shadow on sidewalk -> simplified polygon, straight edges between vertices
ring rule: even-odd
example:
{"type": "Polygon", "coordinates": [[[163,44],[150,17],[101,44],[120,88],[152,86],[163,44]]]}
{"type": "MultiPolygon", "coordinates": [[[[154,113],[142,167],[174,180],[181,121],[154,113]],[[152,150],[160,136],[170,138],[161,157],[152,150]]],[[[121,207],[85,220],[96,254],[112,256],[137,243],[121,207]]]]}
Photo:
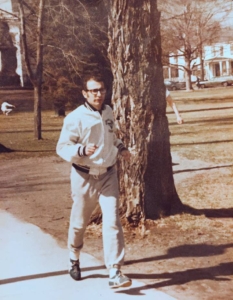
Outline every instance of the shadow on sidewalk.
{"type": "MultiPolygon", "coordinates": [[[[9,278],[1,280],[0,281],[0,285],[6,284],[13,283],[17,282],[30,280],[43,278],[56,276],[67,275],[68,275],[68,270],[63,270],[59,271],[51,272],[36,274],[28,275],[19,277],[9,278]]],[[[99,266],[82,268],[82,272],[88,271],[101,270],[107,268],[103,265],[99,266]]],[[[83,279],[86,278],[91,277],[93,278],[98,277],[98,278],[102,275],[89,275],[91,276],[83,277],[83,279]]]]}
{"type": "MultiPolygon", "coordinates": [[[[231,281],[231,279],[225,277],[233,275],[233,262],[228,262],[226,263],[222,263],[216,266],[192,269],[188,269],[183,271],[158,273],[156,274],[145,274],[133,273],[127,274],[130,278],[140,280],[155,280],[158,282],[140,287],[132,288],[125,290],[118,291],[117,293],[123,293],[131,295],[143,295],[143,290],[156,289],[168,286],[179,285],[185,284],[192,281],[203,280],[226,281],[231,281]]],[[[169,259],[181,257],[207,257],[224,254],[228,248],[233,248],[233,243],[222,245],[210,245],[206,244],[186,245],[170,248],[165,255],[144,258],[137,260],[130,260],[125,262],[126,265],[169,259]]],[[[0,285],[30,280],[63,275],[68,275],[68,270],[62,270],[60,271],[50,272],[5,279],[0,281],[0,285]]],[[[105,269],[104,265],[82,268],[82,272],[101,270],[105,269]]],[[[91,274],[82,277],[82,279],[95,278],[106,278],[109,276],[102,274],[91,274]]]]}
{"type": "Polygon", "coordinates": [[[233,262],[226,263],[222,263],[214,267],[204,268],[188,269],[184,271],[175,272],[171,273],[169,272],[158,274],[127,274],[130,278],[135,279],[147,279],[156,280],[160,282],[150,284],[140,287],[132,288],[125,290],[117,291],[116,293],[126,294],[131,295],[143,295],[143,290],[156,289],[169,286],[180,285],[193,281],[203,280],[226,281],[231,281],[231,279],[224,276],[229,276],[233,275],[233,262]]]}

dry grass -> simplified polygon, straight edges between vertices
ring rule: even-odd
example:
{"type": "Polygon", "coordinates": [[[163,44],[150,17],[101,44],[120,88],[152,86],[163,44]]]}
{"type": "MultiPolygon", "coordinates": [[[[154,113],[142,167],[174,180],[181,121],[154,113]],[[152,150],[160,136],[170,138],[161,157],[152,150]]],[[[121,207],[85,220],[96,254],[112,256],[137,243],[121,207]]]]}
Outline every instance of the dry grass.
{"type": "MultiPolygon", "coordinates": [[[[232,124],[233,106],[233,88],[232,87],[225,89],[208,89],[203,91],[210,96],[212,92],[213,100],[201,100],[194,97],[202,93],[199,90],[189,94],[186,100],[176,100],[179,95],[183,96],[185,92],[173,92],[173,97],[176,102],[185,123],[181,126],[178,126],[175,122],[175,117],[170,108],[168,108],[168,117],[170,125],[171,137],[171,150],[177,152],[182,156],[192,160],[196,159],[214,163],[231,163],[233,159],[233,155],[232,151],[228,151],[233,147],[233,128],[232,124]],[[218,93],[223,97],[228,97],[223,100],[219,100],[218,93]],[[193,95],[193,100],[189,101],[190,95],[193,95]]],[[[205,94],[203,96],[204,99],[205,94]]]]}
{"type": "MultiPolygon", "coordinates": [[[[189,94],[187,100],[181,99],[176,101],[185,123],[180,126],[175,124],[175,117],[169,108],[168,118],[170,125],[171,139],[171,149],[180,159],[174,159],[175,164],[177,161],[180,165],[174,167],[175,172],[174,176],[178,193],[183,203],[193,207],[202,216],[195,216],[191,214],[185,214],[168,218],[166,222],[170,222],[181,231],[198,232],[204,232],[213,237],[209,240],[213,242],[214,235],[216,243],[221,238],[226,241],[233,233],[232,231],[233,225],[232,219],[233,215],[233,191],[232,187],[233,175],[233,154],[232,150],[233,146],[233,90],[230,86],[229,88],[199,90],[189,94]],[[196,98],[189,101],[190,94],[203,96],[204,101],[196,98]]],[[[174,99],[180,95],[183,96],[188,92],[177,92],[172,94],[174,99]]],[[[201,241],[202,234],[196,236],[194,240],[201,241]]]]}
{"type": "Polygon", "coordinates": [[[0,115],[0,142],[6,147],[14,150],[14,152],[7,154],[2,153],[1,156],[5,159],[15,159],[32,157],[39,156],[50,156],[55,154],[55,149],[56,145],[60,132],[63,120],[63,118],[57,117],[54,115],[52,111],[44,111],[42,115],[42,140],[36,140],[34,137],[34,131],[33,127],[34,121],[33,112],[13,112],[8,116],[0,115]]]}

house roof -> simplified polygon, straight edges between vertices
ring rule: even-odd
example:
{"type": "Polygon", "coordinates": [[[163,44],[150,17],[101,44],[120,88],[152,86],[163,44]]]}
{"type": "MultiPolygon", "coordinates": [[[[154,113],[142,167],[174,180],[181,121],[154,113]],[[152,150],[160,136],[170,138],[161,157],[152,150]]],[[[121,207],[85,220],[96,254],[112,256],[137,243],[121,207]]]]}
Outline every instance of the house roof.
{"type": "Polygon", "coordinates": [[[216,56],[204,59],[206,60],[204,61],[216,61],[229,60],[233,60],[233,55],[229,56],[231,55],[227,56],[216,56]]]}

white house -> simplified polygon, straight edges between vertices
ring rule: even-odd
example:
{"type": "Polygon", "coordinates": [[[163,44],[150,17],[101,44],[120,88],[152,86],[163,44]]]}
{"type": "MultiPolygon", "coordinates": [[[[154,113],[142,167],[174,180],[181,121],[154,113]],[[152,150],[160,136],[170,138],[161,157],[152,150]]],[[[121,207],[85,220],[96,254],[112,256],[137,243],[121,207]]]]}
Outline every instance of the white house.
{"type": "Polygon", "coordinates": [[[20,35],[20,23],[18,9],[18,0],[0,0],[0,87],[9,86],[18,86],[25,87],[29,82],[26,70],[26,67],[22,58],[22,53],[20,35]]]}
{"type": "Polygon", "coordinates": [[[233,75],[233,42],[231,43],[217,43],[209,46],[205,46],[204,48],[204,52],[205,74],[206,79],[211,79],[209,78],[216,77],[229,75],[233,75]]]}
{"type": "MultiPolygon", "coordinates": [[[[205,79],[210,79],[214,77],[218,77],[222,76],[233,75],[233,41],[228,43],[218,43],[211,45],[204,46],[204,51],[203,55],[205,72],[205,79]]],[[[169,58],[170,66],[164,66],[164,78],[176,81],[185,81],[185,73],[182,67],[178,67],[185,65],[184,57],[177,55],[178,56],[173,56],[169,58]]],[[[198,58],[191,63],[197,65],[193,69],[193,79],[199,76],[200,62],[199,58],[198,58]]]]}
{"type": "Polygon", "coordinates": [[[164,66],[164,76],[165,80],[167,78],[171,80],[178,81],[185,81],[185,74],[183,69],[178,66],[180,65],[184,65],[184,57],[182,56],[180,56],[176,55],[178,56],[173,56],[169,58],[169,60],[170,66],[164,66]]]}
{"type": "MultiPolygon", "coordinates": [[[[184,82],[186,80],[185,77],[185,73],[184,68],[181,67],[185,65],[185,63],[184,56],[180,55],[182,54],[178,52],[177,56],[173,54],[172,55],[169,59],[170,66],[165,66],[163,67],[164,71],[164,78],[167,79],[174,81],[184,82]]],[[[191,80],[194,81],[196,81],[196,73],[197,67],[194,67],[193,70],[193,75],[191,76],[191,80]]],[[[192,66],[197,65],[199,65],[199,58],[198,58],[194,60],[193,60],[191,64],[192,66]]]]}

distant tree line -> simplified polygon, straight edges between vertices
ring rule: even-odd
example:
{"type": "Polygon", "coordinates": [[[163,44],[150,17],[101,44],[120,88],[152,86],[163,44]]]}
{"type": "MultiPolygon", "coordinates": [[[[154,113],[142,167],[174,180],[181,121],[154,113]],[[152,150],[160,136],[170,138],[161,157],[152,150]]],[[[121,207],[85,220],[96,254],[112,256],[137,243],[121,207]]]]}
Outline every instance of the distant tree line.
{"type": "MultiPolygon", "coordinates": [[[[92,68],[100,69],[105,73],[108,84],[110,88],[112,79],[111,69],[108,57],[108,18],[111,7],[109,1],[100,0],[96,1],[86,0],[40,0],[34,1],[19,0],[21,15],[24,20],[24,33],[27,40],[24,44],[26,49],[26,60],[30,78],[35,88],[35,83],[43,86],[43,95],[47,101],[53,101],[55,110],[58,115],[64,115],[67,105],[73,107],[81,103],[82,97],[80,90],[80,75],[85,69],[92,68]],[[43,40],[43,46],[39,46],[38,36],[43,40]],[[40,65],[43,66],[43,80],[40,74],[40,65]],[[39,19],[44,23],[39,28],[39,19]],[[43,58],[39,55],[40,49],[43,54],[43,58]],[[41,77],[40,82],[34,80],[41,77]]],[[[209,44],[217,40],[222,32],[220,22],[229,13],[228,1],[206,1],[174,0],[171,7],[171,2],[159,0],[158,4],[161,14],[161,32],[163,55],[163,62],[169,66],[169,55],[177,56],[182,55],[186,63],[177,67],[184,69],[187,81],[186,85],[187,89],[191,89],[191,75],[194,67],[198,67],[193,63],[198,56],[201,63],[201,78],[204,78],[203,49],[204,45],[209,44]],[[221,20],[214,17],[221,12],[221,20]]],[[[107,102],[111,102],[111,87],[109,90],[107,102]]]]}

